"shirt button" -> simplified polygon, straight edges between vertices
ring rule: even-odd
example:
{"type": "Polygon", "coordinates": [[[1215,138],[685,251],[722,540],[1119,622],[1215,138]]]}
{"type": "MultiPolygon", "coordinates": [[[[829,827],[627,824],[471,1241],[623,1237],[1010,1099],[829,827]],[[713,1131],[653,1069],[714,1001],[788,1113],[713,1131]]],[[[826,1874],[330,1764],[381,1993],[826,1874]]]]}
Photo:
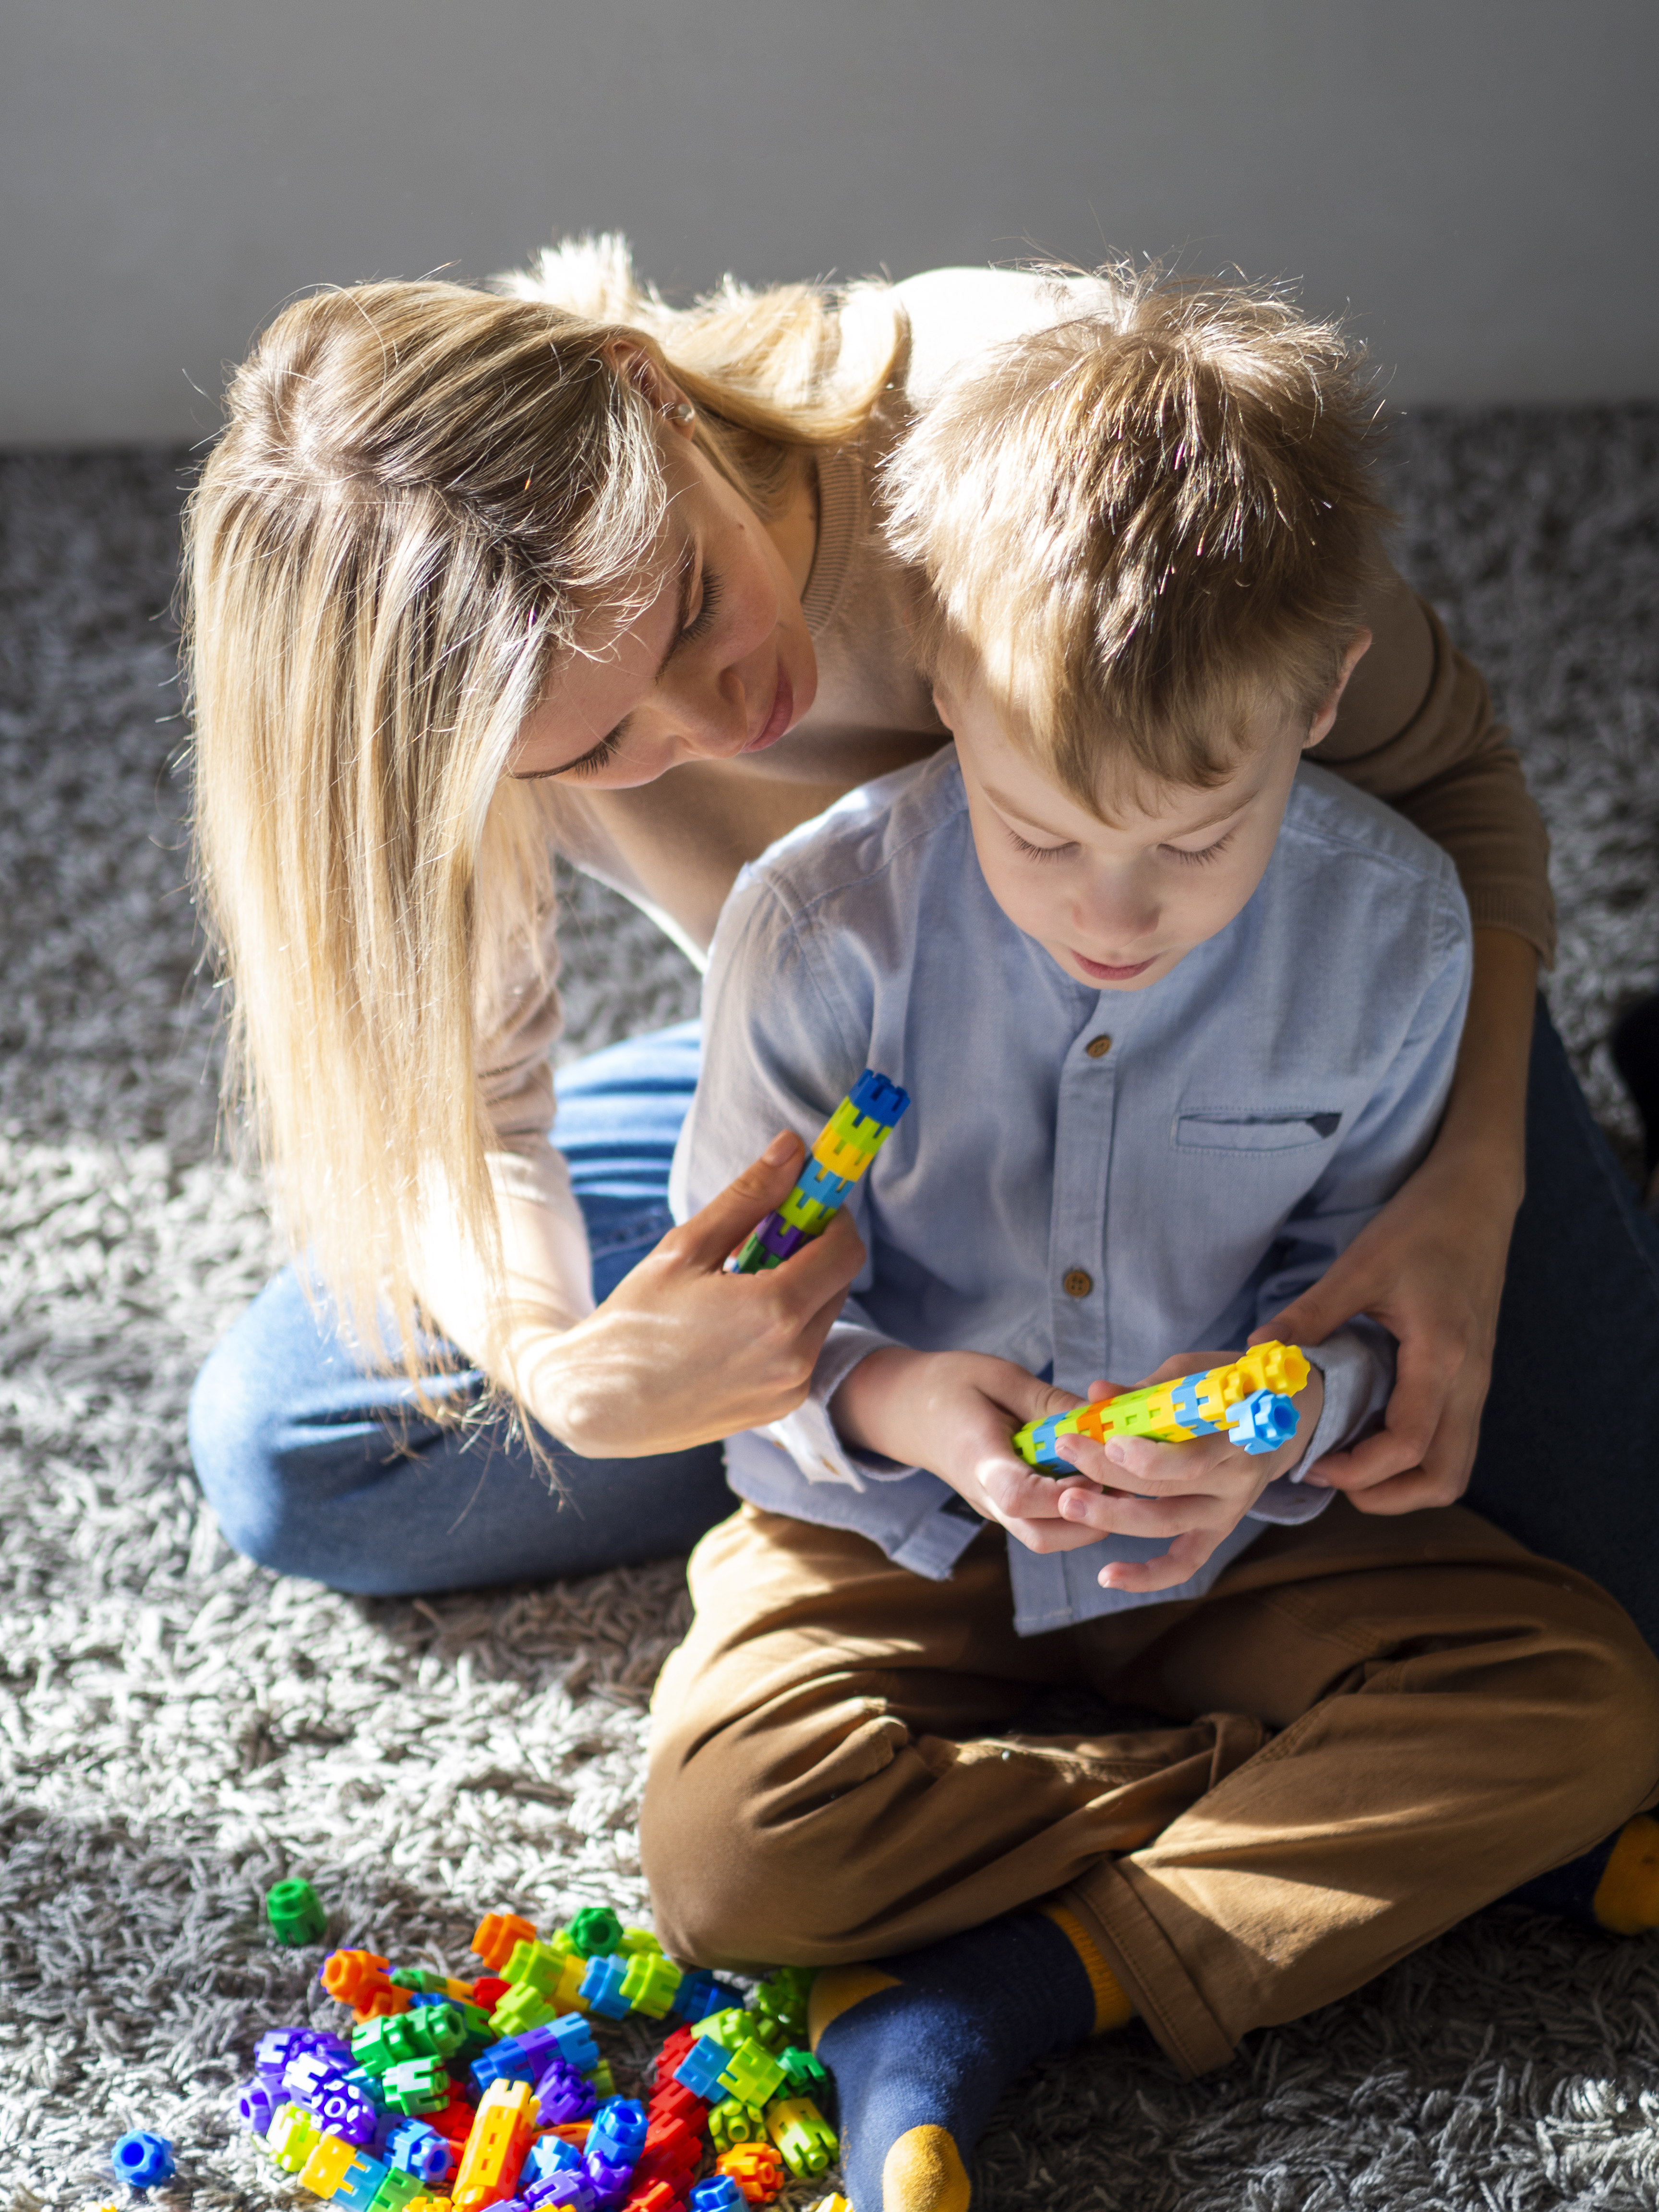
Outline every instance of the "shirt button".
{"type": "Polygon", "coordinates": [[[1063,1278],[1062,1286],[1066,1294],[1075,1298],[1086,1297],[1094,1287],[1092,1277],[1087,1271],[1080,1268],[1074,1268],[1068,1271],[1063,1278]]]}
{"type": "Polygon", "coordinates": [[[1090,1040],[1085,1048],[1088,1057],[1097,1060],[1103,1058],[1111,1048],[1113,1040],[1109,1035],[1101,1034],[1090,1040]]]}

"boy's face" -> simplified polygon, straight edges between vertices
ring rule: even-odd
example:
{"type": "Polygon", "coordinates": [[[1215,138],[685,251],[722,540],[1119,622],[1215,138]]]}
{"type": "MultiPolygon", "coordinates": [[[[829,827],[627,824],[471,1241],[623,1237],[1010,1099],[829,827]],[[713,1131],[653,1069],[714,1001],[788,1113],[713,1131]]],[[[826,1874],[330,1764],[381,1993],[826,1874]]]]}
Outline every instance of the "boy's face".
{"type": "Polygon", "coordinates": [[[1042,945],[1068,975],[1097,989],[1139,990],[1160,980],[1192,949],[1224,929],[1248,902],[1269,863],[1300,755],[1329,732],[1347,677],[1370,642],[1369,632],[1357,635],[1333,691],[1310,723],[1286,707],[1263,708],[1253,718],[1237,766],[1222,783],[1206,789],[1164,787],[1141,808],[1109,804],[1109,824],[1085,811],[1008,739],[981,684],[936,688],[938,710],[956,737],[980,864],[993,896],[1014,925],[1042,945]]]}

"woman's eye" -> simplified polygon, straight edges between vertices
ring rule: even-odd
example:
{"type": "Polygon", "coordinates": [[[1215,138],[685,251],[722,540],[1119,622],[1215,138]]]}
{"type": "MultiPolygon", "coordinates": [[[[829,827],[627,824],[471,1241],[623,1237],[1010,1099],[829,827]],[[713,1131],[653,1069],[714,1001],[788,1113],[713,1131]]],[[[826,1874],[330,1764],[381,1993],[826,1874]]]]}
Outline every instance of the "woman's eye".
{"type": "Polygon", "coordinates": [[[713,627],[720,604],[721,593],[720,580],[717,574],[705,568],[701,580],[701,602],[698,613],[684,624],[676,642],[694,641],[706,635],[713,627]]]}
{"type": "Polygon", "coordinates": [[[1182,865],[1205,865],[1217,859],[1227,848],[1236,832],[1231,830],[1209,847],[1196,850],[1189,850],[1171,847],[1163,848],[1170,856],[1182,865]]]}
{"type": "Polygon", "coordinates": [[[1007,833],[1016,850],[1024,857],[1040,863],[1056,860],[1074,850],[1073,844],[1066,843],[1051,847],[1039,847],[1030,842],[1012,830],[1007,833]]]}
{"type": "Polygon", "coordinates": [[[579,760],[568,765],[562,773],[580,776],[590,775],[610,765],[621,751],[623,740],[619,734],[612,732],[579,760]]]}

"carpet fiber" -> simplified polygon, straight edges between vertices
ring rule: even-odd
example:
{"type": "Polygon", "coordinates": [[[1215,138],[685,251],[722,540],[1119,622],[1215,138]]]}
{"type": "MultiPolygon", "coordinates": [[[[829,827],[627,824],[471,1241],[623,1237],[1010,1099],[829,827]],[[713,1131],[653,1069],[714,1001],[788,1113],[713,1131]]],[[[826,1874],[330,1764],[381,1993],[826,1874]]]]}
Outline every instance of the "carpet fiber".
{"type": "MultiPolygon", "coordinates": [[[[109,2190],[108,2146],[132,2125],[172,2136],[180,2174],[162,2201],[204,2208],[307,2202],[228,2126],[228,2098],[261,2029],[306,2009],[306,1965],[263,1936],[259,1898],[283,1875],[308,1875],[331,1907],[331,1937],[458,1970],[477,1916],[506,1905],[546,1921],[599,1899],[646,1911],[634,1838],[646,1696],[685,1614],[678,1562],[527,1592],[372,1603],[276,1580],[232,1556],[194,1491],[183,1445],[183,1409],[194,1367],[273,1262],[259,1195],[215,1150],[213,996],[198,976],[183,873],[169,598],[180,476],[177,456],[101,456],[0,460],[0,2204],[74,2206],[109,2190]]],[[[1307,2022],[1258,2036],[1225,2072],[1185,2086],[1138,2028],[1020,2085],[986,2137],[976,2178],[987,2212],[1373,2207],[1403,2212],[1659,2204],[1659,1954],[1496,1908],[1307,2022]]],[[[1413,420],[1396,443],[1404,560],[1493,678],[1550,817],[1566,929],[1552,999],[1600,1114],[1629,1158],[1634,1133],[1601,1043],[1618,1007],[1659,978],[1659,415],[1632,410],[1413,420]]],[[[647,923],[591,884],[571,887],[571,1048],[596,1044],[692,1009],[695,978],[647,923]]]]}

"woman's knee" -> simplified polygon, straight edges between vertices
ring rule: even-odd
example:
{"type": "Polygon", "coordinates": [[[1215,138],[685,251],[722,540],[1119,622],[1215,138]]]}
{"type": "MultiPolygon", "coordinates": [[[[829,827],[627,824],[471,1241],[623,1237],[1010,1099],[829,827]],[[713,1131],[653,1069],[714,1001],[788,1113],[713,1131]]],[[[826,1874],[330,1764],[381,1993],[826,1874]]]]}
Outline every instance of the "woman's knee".
{"type": "Polygon", "coordinates": [[[274,1376],[244,1316],[211,1352],[198,1375],[190,1397],[187,1420],[188,1445],[198,1479],[228,1540],[247,1557],[280,1571],[294,1571],[290,1553],[295,1532],[295,1517],[279,1446],[281,1416],[273,1386],[274,1376]]]}

